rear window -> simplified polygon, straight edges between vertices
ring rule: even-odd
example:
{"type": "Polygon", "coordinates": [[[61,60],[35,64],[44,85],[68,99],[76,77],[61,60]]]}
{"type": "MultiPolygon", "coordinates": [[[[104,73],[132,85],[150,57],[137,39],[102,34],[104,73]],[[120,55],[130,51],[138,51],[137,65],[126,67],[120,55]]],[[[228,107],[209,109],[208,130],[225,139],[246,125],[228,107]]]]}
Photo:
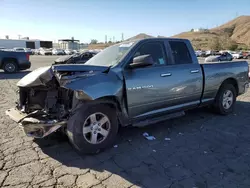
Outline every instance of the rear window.
{"type": "Polygon", "coordinates": [[[174,60],[174,64],[192,64],[192,59],[188,49],[185,43],[180,41],[169,41],[169,42],[171,49],[174,60]]]}

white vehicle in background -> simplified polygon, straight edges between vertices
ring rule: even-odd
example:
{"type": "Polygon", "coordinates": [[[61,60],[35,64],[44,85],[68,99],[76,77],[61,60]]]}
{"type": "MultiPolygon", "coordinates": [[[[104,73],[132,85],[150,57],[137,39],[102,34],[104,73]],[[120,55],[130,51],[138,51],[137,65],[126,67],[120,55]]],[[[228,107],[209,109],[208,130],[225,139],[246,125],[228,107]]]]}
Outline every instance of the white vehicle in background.
{"type": "Polygon", "coordinates": [[[52,55],[52,50],[51,49],[41,48],[40,50],[40,54],[43,55],[52,55]]]}
{"type": "Polygon", "coordinates": [[[234,59],[239,59],[243,58],[243,53],[241,52],[232,52],[231,55],[232,55],[234,59]]]}
{"type": "Polygon", "coordinates": [[[64,50],[64,51],[66,55],[70,55],[74,54],[73,50],[68,49],[64,50]]]}
{"type": "Polygon", "coordinates": [[[15,51],[18,52],[25,52],[25,48],[20,47],[16,47],[12,49],[15,51]]]}
{"type": "Polygon", "coordinates": [[[53,55],[65,55],[65,53],[63,49],[53,49],[52,52],[53,55]]]}

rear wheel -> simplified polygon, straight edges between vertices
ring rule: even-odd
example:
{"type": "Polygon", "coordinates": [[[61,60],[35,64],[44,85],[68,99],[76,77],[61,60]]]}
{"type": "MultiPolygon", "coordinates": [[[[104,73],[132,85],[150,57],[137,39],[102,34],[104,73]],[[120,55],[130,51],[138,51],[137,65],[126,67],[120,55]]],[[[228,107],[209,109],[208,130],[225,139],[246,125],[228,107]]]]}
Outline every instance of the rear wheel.
{"type": "Polygon", "coordinates": [[[3,65],[3,69],[5,73],[14,73],[18,71],[18,67],[16,62],[12,60],[9,60],[5,61],[3,65]]]}
{"type": "Polygon", "coordinates": [[[214,106],[217,113],[218,112],[219,114],[226,115],[233,112],[231,111],[233,111],[236,99],[236,92],[235,87],[231,84],[224,84],[220,89],[217,94],[214,106]]]}
{"type": "Polygon", "coordinates": [[[67,129],[67,134],[71,143],[82,153],[93,154],[97,153],[106,148],[111,146],[115,141],[118,130],[118,122],[115,109],[103,104],[92,105],[86,107],[86,104],[80,106],[74,115],[69,119],[67,129]]]}

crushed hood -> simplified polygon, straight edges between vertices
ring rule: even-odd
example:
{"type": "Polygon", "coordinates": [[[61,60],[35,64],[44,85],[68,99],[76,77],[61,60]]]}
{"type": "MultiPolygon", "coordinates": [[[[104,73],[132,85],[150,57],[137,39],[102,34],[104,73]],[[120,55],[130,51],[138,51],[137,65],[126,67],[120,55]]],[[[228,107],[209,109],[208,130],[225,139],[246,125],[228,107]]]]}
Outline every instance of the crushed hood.
{"type": "Polygon", "coordinates": [[[42,67],[35,70],[23,77],[17,84],[18,87],[32,87],[42,85],[44,85],[53,78],[53,72],[50,65],[46,67],[42,67]]]}
{"type": "Polygon", "coordinates": [[[107,71],[110,67],[96,66],[87,65],[79,64],[72,64],[66,65],[68,64],[64,65],[56,65],[44,67],[39,68],[33,71],[22,78],[17,84],[18,87],[29,87],[42,86],[46,86],[47,83],[52,80],[53,77],[56,77],[59,83],[62,84],[62,82],[60,83],[61,80],[64,80],[63,77],[57,75],[61,75],[65,73],[70,73],[71,76],[65,76],[66,80],[74,79],[77,77],[82,77],[78,74],[85,73],[91,73],[91,75],[93,75],[98,72],[103,72],[107,71]],[[74,74],[72,76],[71,72],[72,73],[74,74]]]}

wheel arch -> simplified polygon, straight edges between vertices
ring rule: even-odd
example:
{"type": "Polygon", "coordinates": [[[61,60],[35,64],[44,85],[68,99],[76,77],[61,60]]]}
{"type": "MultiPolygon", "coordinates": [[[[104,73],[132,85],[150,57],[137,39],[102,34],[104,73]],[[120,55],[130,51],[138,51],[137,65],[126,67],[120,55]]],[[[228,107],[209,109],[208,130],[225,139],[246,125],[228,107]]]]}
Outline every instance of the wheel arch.
{"type": "Polygon", "coordinates": [[[6,57],[2,59],[1,69],[2,67],[3,69],[4,64],[9,61],[14,61],[19,68],[18,63],[18,62],[16,58],[10,57],[6,57]]]}
{"type": "Polygon", "coordinates": [[[124,106],[124,102],[123,100],[118,98],[117,96],[112,96],[113,95],[109,96],[104,96],[96,99],[92,102],[95,102],[108,105],[110,107],[115,109],[116,111],[119,123],[121,126],[125,126],[129,124],[130,124],[127,111],[125,107],[124,106]]]}
{"type": "Polygon", "coordinates": [[[236,79],[234,78],[228,78],[224,80],[221,84],[219,90],[218,89],[216,96],[220,90],[221,89],[223,85],[228,84],[232,84],[234,87],[236,91],[236,96],[238,96],[239,90],[238,83],[236,79]]]}

